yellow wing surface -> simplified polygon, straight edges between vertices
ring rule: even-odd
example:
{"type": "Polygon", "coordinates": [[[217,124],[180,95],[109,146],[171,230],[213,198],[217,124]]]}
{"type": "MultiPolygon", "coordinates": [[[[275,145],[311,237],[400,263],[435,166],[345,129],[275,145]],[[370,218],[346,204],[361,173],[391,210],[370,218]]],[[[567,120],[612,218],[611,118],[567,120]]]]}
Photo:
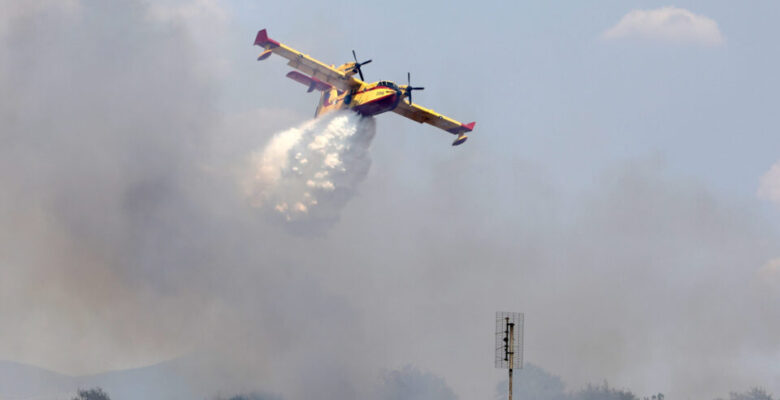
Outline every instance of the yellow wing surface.
{"type": "Polygon", "coordinates": [[[458,138],[453,142],[453,146],[461,144],[467,140],[466,132],[472,131],[475,125],[475,122],[464,124],[431,110],[416,104],[411,104],[404,98],[393,111],[403,116],[420,123],[427,123],[453,134],[458,135],[458,138]]]}
{"type": "Polygon", "coordinates": [[[312,77],[327,83],[342,91],[348,91],[361,86],[365,83],[356,78],[334,68],[268,37],[266,29],[264,29],[258,32],[254,44],[264,48],[265,50],[258,58],[259,61],[266,58],[272,53],[279,55],[289,60],[288,65],[312,77]]]}

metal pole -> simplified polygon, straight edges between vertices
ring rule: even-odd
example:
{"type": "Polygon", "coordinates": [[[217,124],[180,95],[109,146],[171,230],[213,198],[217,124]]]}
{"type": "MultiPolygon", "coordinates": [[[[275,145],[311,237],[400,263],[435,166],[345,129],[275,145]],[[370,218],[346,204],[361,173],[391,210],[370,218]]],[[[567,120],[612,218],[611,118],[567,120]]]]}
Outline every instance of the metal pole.
{"type": "Polygon", "coordinates": [[[509,376],[508,395],[508,400],[512,400],[513,372],[514,348],[514,341],[513,343],[514,335],[514,323],[509,323],[508,326],[509,330],[508,345],[509,376]]]}
{"type": "Polygon", "coordinates": [[[508,400],[512,400],[512,382],[513,372],[512,368],[509,368],[509,379],[508,396],[508,400]]]}

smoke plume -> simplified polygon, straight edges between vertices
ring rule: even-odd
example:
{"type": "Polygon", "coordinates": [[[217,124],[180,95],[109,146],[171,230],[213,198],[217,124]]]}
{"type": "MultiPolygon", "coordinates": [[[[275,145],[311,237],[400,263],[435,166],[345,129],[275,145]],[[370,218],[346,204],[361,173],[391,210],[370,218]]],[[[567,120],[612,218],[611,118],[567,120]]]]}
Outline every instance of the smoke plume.
{"type": "MultiPolygon", "coordinates": [[[[192,353],[203,369],[183,372],[182,384],[197,395],[259,390],[294,400],[318,397],[351,400],[370,397],[380,369],[394,370],[409,364],[443,379],[386,378],[447,400],[487,397],[503,373],[492,368],[493,315],[498,308],[526,312],[526,358],[558,374],[575,388],[607,378],[618,386],[698,398],[759,384],[777,393],[780,347],[779,235],[774,224],[750,204],[730,201],[700,182],[680,178],[653,162],[617,163],[610,171],[587,170],[592,179],[581,192],[549,178],[548,165],[527,161],[510,149],[520,136],[499,134],[512,122],[494,119],[495,129],[474,146],[453,151],[417,147],[419,136],[392,147],[381,129],[372,152],[376,165],[365,181],[375,121],[338,113],[283,131],[301,118],[283,101],[293,83],[257,68],[251,33],[226,31],[234,53],[214,43],[205,52],[181,18],[210,18],[213,12],[153,12],[145,0],[0,1],[0,357],[76,375],[145,365],[192,353]],[[265,215],[289,228],[325,233],[317,238],[283,233],[265,215]],[[230,173],[258,149],[241,171],[242,188],[230,173]],[[252,116],[231,127],[229,123],[238,113],[252,116]],[[226,101],[228,86],[240,92],[226,101]]],[[[375,395],[385,399],[415,397],[405,390],[389,390],[375,395]]],[[[215,40],[211,23],[199,23],[198,32],[215,40]]],[[[455,83],[459,71],[440,74],[455,83]]],[[[389,126],[396,116],[377,117],[389,126]]]]}

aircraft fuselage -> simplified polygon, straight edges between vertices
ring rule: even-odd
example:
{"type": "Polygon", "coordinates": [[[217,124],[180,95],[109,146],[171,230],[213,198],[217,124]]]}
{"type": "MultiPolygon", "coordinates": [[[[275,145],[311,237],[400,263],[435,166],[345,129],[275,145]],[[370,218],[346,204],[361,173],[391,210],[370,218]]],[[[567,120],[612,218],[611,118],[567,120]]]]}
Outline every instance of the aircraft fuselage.
{"type": "Polygon", "coordinates": [[[335,110],[350,109],[362,115],[369,116],[380,114],[386,112],[391,111],[397,107],[403,96],[402,90],[397,85],[392,82],[386,81],[382,81],[369,84],[366,84],[355,90],[349,91],[341,91],[334,88],[323,91],[315,115],[318,116],[335,110]]]}

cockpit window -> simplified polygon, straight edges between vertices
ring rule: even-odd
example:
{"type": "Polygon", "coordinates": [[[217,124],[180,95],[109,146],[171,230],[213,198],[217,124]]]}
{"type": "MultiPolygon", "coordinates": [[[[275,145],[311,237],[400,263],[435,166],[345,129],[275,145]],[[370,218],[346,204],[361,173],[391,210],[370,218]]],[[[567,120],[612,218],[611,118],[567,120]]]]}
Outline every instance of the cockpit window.
{"type": "Polygon", "coordinates": [[[392,89],[396,89],[398,88],[397,85],[392,82],[388,81],[379,81],[377,85],[378,86],[384,86],[392,89]]]}

